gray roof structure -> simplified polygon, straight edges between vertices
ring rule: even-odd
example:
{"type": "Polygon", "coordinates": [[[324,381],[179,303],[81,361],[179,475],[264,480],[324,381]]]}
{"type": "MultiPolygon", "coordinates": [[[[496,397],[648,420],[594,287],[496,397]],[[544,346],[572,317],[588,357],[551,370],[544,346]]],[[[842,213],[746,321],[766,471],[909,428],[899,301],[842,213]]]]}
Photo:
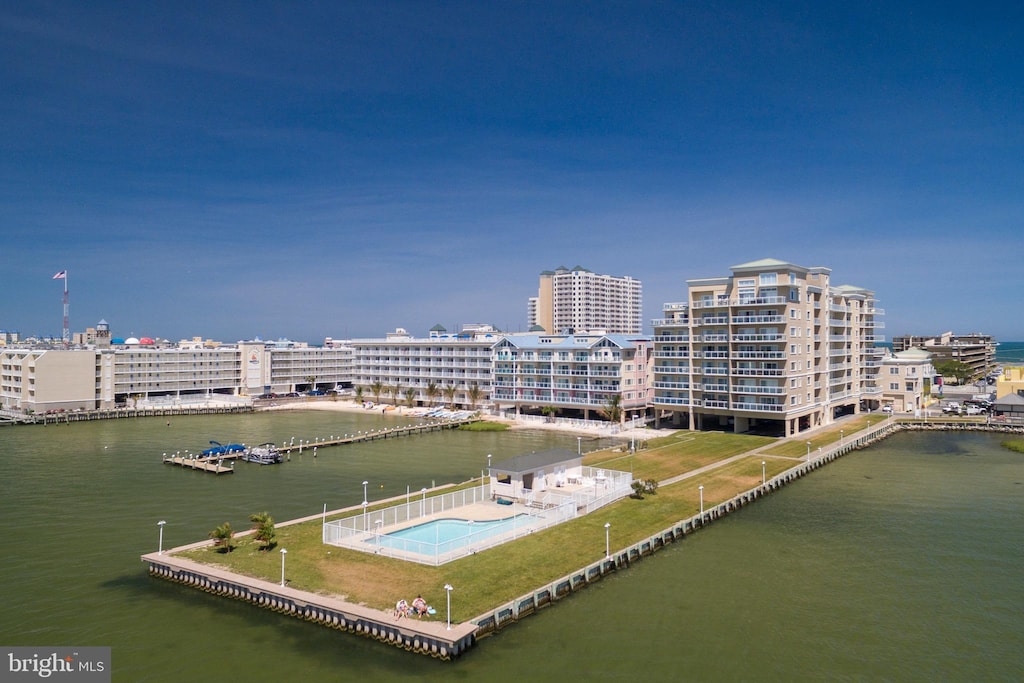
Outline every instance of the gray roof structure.
{"type": "Polygon", "coordinates": [[[552,449],[543,451],[520,455],[493,464],[490,470],[519,474],[553,466],[573,461],[580,461],[582,456],[567,449],[552,449]]]}
{"type": "Polygon", "coordinates": [[[1024,413],[1024,397],[1016,393],[1010,393],[996,400],[993,404],[992,409],[999,412],[1024,413]]]}

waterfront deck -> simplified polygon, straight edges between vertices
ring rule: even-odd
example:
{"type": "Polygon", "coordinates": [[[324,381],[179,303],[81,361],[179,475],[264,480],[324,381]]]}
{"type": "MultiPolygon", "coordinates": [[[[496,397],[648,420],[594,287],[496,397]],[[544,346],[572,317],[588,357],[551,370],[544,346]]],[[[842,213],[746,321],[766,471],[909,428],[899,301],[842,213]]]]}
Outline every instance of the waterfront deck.
{"type": "Polygon", "coordinates": [[[162,456],[162,463],[208,472],[217,475],[234,473],[233,462],[231,467],[223,465],[222,461],[234,459],[240,457],[240,454],[235,453],[222,456],[214,457],[193,457],[174,455],[170,456],[166,455],[162,456]]]}

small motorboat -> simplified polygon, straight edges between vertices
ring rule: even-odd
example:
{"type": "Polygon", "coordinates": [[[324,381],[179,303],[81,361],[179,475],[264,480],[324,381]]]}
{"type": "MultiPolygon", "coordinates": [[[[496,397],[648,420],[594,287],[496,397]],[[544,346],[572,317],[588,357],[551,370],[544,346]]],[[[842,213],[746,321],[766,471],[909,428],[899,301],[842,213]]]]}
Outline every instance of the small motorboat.
{"type": "Polygon", "coordinates": [[[283,461],[282,455],[274,443],[268,442],[246,449],[242,455],[242,459],[248,462],[252,462],[263,465],[270,464],[277,464],[283,461]]]}

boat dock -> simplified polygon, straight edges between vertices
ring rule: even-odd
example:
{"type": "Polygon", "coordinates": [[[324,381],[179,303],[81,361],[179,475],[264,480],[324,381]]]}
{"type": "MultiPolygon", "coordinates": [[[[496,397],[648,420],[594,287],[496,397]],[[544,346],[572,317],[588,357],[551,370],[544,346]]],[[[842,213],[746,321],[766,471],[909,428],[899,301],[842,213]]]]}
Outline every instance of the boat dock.
{"type": "Polygon", "coordinates": [[[166,464],[170,464],[220,475],[234,472],[233,462],[231,467],[223,465],[221,461],[232,460],[240,456],[239,452],[216,457],[202,457],[194,455],[190,456],[170,455],[163,454],[162,458],[162,462],[166,464]]]}
{"type": "Polygon", "coordinates": [[[292,442],[281,445],[278,449],[282,454],[300,453],[310,450],[324,447],[337,446],[359,443],[380,439],[395,438],[456,428],[462,425],[477,422],[481,418],[471,417],[435,422],[422,423],[372,431],[308,440],[300,440],[296,443],[292,442]]]}

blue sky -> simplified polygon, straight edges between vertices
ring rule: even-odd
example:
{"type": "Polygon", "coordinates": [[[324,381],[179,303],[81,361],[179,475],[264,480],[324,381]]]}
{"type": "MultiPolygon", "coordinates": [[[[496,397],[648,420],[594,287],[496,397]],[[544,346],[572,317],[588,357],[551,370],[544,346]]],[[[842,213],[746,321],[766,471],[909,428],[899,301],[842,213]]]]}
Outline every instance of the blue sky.
{"type": "Polygon", "coordinates": [[[194,2],[156,3],[24,1],[0,7],[0,264],[3,277],[0,329],[60,335],[62,285],[50,276],[68,269],[73,331],[106,318],[116,336],[321,339],[380,336],[400,326],[421,337],[432,325],[489,322],[509,331],[526,329],[526,303],[541,271],[561,265],[638,278],[644,282],[645,322],[660,316],[663,303],[684,299],[686,279],[724,275],[732,265],[766,257],[833,269],[833,283],[873,288],[886,312],[886,335],[982,331],[1004,340],[1024,339],[1020,302],[1024,233],[1024,10],[1007,3],[481,2],[194,2]]]}

